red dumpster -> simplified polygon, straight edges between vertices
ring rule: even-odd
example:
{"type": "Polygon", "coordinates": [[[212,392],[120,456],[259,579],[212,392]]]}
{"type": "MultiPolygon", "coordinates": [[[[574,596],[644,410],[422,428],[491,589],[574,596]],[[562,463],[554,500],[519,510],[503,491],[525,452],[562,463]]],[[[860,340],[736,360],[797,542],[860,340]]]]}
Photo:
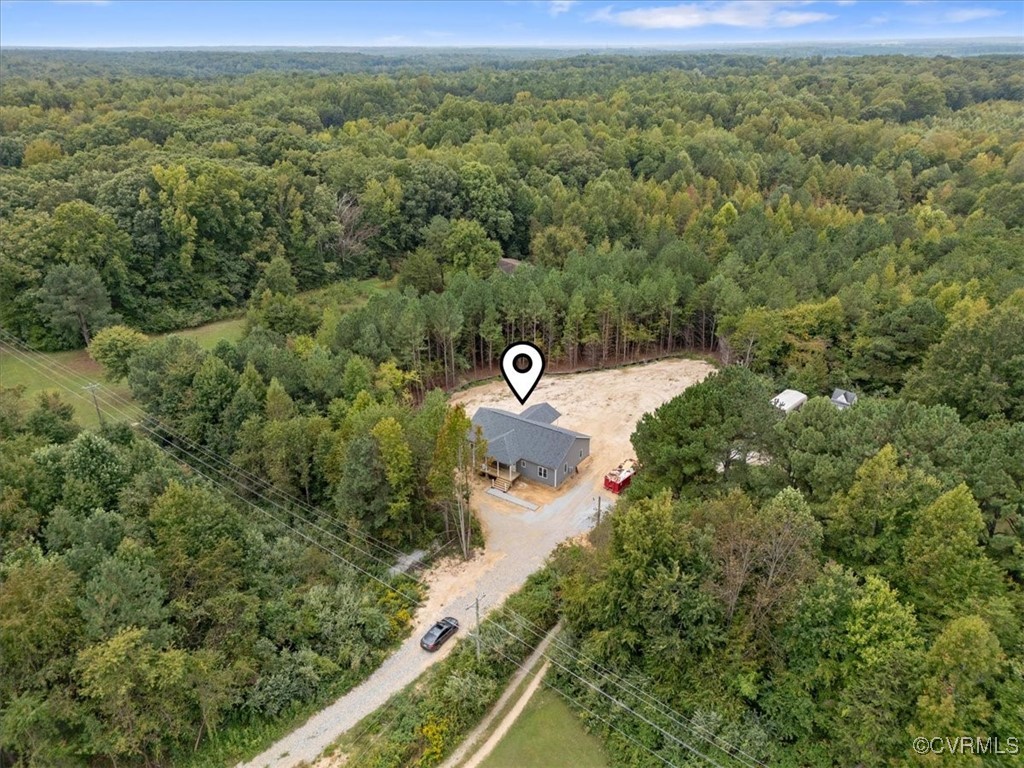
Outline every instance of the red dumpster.
{"type": "Polygon", "coordinates": [[[614,493],[619,494],[630,485],[632,478],[635,474],[638,467],[637,462],[633,459],[628,459],[621,464],[614,470],[606,474],[604,478],[604,488],[614,493]]]}

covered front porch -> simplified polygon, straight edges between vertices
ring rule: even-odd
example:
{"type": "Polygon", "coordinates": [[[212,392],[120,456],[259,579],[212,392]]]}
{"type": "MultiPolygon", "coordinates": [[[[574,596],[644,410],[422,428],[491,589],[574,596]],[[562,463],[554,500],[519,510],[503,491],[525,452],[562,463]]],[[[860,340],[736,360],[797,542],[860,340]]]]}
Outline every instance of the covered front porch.
{"type": "Polygon", "coordinates": [[[480,473],[491,478],[491,486],[498,488],[504,491],[508,491],[520,474],[513,466],[502,463],[489,458],[481,463],[479,469],[480,473]]]}

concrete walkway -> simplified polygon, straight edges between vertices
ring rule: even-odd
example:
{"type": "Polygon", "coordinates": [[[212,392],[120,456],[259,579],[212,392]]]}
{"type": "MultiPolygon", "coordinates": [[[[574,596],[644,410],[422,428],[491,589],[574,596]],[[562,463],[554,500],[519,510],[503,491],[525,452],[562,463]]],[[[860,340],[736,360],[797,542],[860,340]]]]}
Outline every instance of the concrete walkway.
{"type": "Polygon", "coordinates": [[[510,493],[502,491],[496,488],[490,488],[485,492],[489,495],[512,504],[522,507],[531,511],[537,511],[538,505],[516,496],[510,493]]]}

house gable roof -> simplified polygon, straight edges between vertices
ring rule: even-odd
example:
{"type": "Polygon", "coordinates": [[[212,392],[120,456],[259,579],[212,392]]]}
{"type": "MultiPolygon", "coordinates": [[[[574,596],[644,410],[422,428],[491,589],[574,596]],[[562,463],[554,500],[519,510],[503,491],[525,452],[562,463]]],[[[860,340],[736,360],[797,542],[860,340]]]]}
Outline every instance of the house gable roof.
{"type": "Polygon", "coordinates": [[[553,424],[562,414],[558,411],[547,402],[543,402],[531,406],[524,410],[518,417],[536,422],[548,424],[553,424]]]}
{"type": "MultiPolygon", "coordinates": [[[[470,439],[475,439],[475,427],[480,428],[487,443],[487,452],[490,457],[503,464],[512,465],[523,459],[544,467],[555,469],[566,462],[567,456],[577,438],[590,439],[587,435],[524,417],[525,414],[515,414],[498,409],[479,408],[472,419],[474,428],[471,432],[470,439]]],[[[551,412],[558,412],[547,405],[551,412]]]]}

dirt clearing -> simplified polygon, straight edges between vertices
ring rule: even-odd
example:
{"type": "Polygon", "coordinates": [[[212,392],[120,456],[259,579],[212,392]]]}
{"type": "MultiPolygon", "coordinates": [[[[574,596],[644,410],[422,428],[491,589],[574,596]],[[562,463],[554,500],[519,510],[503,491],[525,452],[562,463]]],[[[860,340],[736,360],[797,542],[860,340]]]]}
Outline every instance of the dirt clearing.
{"type": "MultiPolygon", "coordinates": [[[[715,368],[704,360],[671,359],[623,368],[575,374],[547,374],[527,401],[531,405],[547,401],[563,414],[556,425],[591,435],[591,456],[580,469],[590,475],[595,468],[600,468],[599,478],[622,461],[634,455],[630,437],[640,417],[676,396],[691,385],[704,379],[715,368]]],[[[517,413],[523,410],[502,379],[454,394],[451,399],[452,404],[463,404],[471,417],[479,407],[494,407],[517,413]]],[[[519,481],[512,492],[537,504],[533,491],[540,491],[541,504],[564,492],[565,487],[549,495],[544,487],[519,481]]]]}

